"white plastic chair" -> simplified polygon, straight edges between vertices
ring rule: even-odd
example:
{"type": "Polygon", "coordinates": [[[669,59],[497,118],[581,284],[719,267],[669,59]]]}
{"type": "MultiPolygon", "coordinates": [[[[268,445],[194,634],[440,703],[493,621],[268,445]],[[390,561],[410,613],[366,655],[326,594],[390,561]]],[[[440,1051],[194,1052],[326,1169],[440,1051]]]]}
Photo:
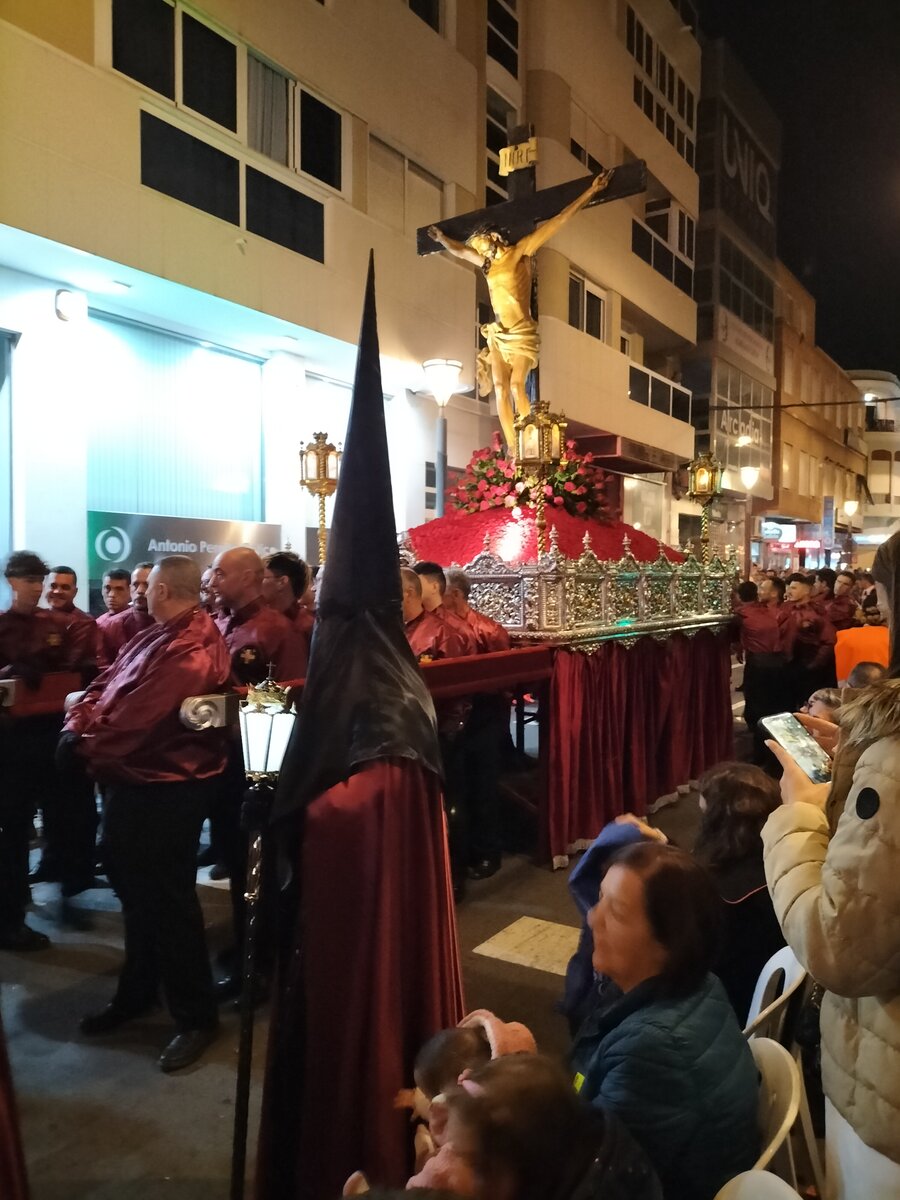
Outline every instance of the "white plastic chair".
{"type": "Polygon", "coordinates": [[[766,1171],[752,1170],[743,1173],[730,1180],[716,1195],[714,1200],[796,1200],[798,1194],[792,1187],[777,1176],[766,1171]]]}
{"type": "Polygon", "coordinates": [[[808,974],[798,961],[790,948],[786,946],[771,957],[760,972],[752,1000],[744,1033],[746,1037],[761,1035],[781,1041],[789,1000],[805,982],[808,974]]]}
{"type": "Polygon", "coordinates": [[[769,1169],[796,1188],[796,1181],[789,1141],[789,1135],[798,1115],[802,1085],[798,1066],[789,1052],[778,1043],[768,1038],[755,1037],[748,1042],[761,1077],[758,1113],[758,1125],[762,1143],[761,1153],[754,1166],[755,1170],[769,1169]]]}
{"type": "MultiPolygon", "coordinates": [[[[769,1036],[784,1043],[784,1026],[789,1000],[804,984],[809,977],[789,947],[785,947],[770,958],[761,971],[753,996],[744,1033],[751,1041],[761,1035],[769,1036]]],[[[800,1075],[800,1122],[809,1169],[820,1196],[825,1194],[824,1171],[814,1130],[800,1060],[800,1048],[792,1044],[789,1048],[797,1062],[800,1075]]]]}

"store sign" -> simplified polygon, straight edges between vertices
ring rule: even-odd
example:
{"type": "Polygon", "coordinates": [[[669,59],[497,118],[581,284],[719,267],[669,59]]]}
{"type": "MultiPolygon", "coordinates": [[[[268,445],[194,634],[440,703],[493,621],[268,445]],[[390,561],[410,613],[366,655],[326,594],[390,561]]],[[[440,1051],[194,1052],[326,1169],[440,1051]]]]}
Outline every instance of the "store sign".
{"type": "Polygon", "coordinates": [[[113,568],[131,569],[139,562],[156,560],[170,554],[186,554],[204,568],[223,550],[240,545],[250,546],[261,555],[270,554],[282,547],[282,526],[262,523],[88,511],[88,562],[90,583],[99,586],[105,572],[113,568]]]}
{"type": "Polygon", "coordinates": [[[741,356],[760,370],[770,376],[774,373],[774,346],[750,327],[722,306],[717,309],[717,340],[722,344],[741,356]]]}
{"type": "Polygon", "coordinates": [[[719,203],[723,211],[768,255],[774,255],[777,172],[775,165],[728,105],[720,100],[718,104],[718,129],[719,151],[718,161],[719,203]]]}
{"type": "Polygon", "coordinates": [[[762,523],[762,539],[766,541],[773,541],[792,546],[797,541],[797,529],[796,524],[788,524],[764,519],[762,523]]]}
{"type": "Polygon", "coordinates": [[[794,548],[798,550],[816,550],[821,549],[822,544],[820,539],[803,539],[801,540],[797,540],[794,544],[794,548]]]}

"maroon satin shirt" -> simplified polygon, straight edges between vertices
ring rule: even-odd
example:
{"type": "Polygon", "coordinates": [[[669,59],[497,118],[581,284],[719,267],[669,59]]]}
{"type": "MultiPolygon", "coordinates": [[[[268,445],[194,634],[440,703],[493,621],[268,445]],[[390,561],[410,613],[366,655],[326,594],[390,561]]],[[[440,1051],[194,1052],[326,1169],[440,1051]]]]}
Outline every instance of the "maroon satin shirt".
{"type": "Polygon", "coordinates": [[[458,638],[463,648],[463,655],[476,655],[479,651],[477,639],[474,631],[466,620],[441,604],[432,611],[435,616],[449,626],[458,638]]]}
{"type": "Polygon", "coordinates": [[[406,637],[417,660],[434,660],[467,656],[469,652],[454,628],[435,613],[424,610],[420,615],[405,623],[406,637]]]}
{"type": "Polygon", "coordinates": [[[856,617],[857,603],[851,594],[845,593],[833,597],[825,603],[825,615],[835,630],[842,630],[859,627],[859,623],[856,617]]]}
{"type": "Polygon", "coordinates": [[[216,615],[215,622],[225,641],[232,663],[232,679],[238,686],[259,682],[266,678],[271,662],[276,680],[285,681],[304,678],[306,674],[308,653],[306,640],[297,627],[286,617],[258,598],[234,613],[226,609],[216,615]]]}
{"type": "Polygon", "coordinates": [[[734,611],[739,627],[739,636],[740,644],[745,653],[775,653],[782,649],[781,627],[779,622],[777,609],[763,602],[756,601],[739,604],[734,611]]]}
{"type": "Polygon", "coordinates": [[[315,611],[295,600],[289,607],[284,614],[305,640],[306,648],[308,653],[316,617],[315,611]]]}
{"type": "Polygon", "coordinates": [[[130,606],[116,614],[105,614],[96,621],[99,634],[98,664],[102,670],[114,662],[121,649],[140,633],[153,626],[155,622],[146,610],[130,606]]]}
{"type": "Polygon", "coordinates": [[[57,672],[72,669],[76,661],[65,618],[50,610],[38,608],[23,614],[10,609],[0,614],[0,677],[12,678],[14,666],[28,666],[40,672],[57,672]]]}
{"type": "Polygon", "coordinates": [[[91,667],[96,668],[99,655],[100,635],[95,618],[73,605],[68,608],[54,611],[65,620],[72,650],[72,658],[74,663],[83,668],[91,667]]]}
{"type": "Polygon", "coordinates": [[[817,604],[813,600],[801,601],[785,601],[779,608],[779,620],[782,636],[782,646],[788,657],[806,667],[822,666],[836,642],[835,629],[817,604]]]}
{"type": "Polygon", "coordinates": [[[88,687],[82,700],[69,712],[63,729],[79,735],[78,751],[85,757],[95,778],[102,782],[149,784],[209,778],[223,772],[226,761],[226,734],[224,730],[191,731],[179,719],[180,705],[187,696],[221,692],[229,685],[230,663],[227,649],[212,619],[197,607],[161,625],[155,622],[125,645],[115,662],[88,687]]]}
{"type": "Polygon", "coordinates": [[[468,606],[463,618],[475,635],[478,653],[486,653],[510,649],[511,644],[508,632],[502,625],[480,612],[468,606]]]}

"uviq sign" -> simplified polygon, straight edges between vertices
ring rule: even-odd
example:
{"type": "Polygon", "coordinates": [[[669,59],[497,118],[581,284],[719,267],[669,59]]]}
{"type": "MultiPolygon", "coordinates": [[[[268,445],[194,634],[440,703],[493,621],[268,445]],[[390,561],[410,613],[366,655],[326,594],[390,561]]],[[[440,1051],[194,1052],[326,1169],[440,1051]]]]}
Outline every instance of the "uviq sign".
{"type": "Polygon", "coordinates": [[[774,256],[777,174],[775,165],[727,105],[718,100],[718,162],[719,206],[767,254],[774,256]]]}

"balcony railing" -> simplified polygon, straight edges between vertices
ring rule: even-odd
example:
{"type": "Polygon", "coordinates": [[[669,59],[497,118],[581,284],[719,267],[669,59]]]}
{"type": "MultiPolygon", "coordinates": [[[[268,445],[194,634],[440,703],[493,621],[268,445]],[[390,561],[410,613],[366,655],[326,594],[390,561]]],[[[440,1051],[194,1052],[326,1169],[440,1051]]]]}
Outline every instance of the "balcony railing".
{"type": "Polygon", "coordinates": [[[680,421],[690,424],[692,393],[673,381],[634,362],[629,363],[629,399],[680,421]]]}
{"type": "Polygon", "coordinates": [[[671,248],[667,243],[642,222],[633,217],[632,222],[632,250],[639,257],[690,297],[693,297],[693,264],[671,248]]]}

